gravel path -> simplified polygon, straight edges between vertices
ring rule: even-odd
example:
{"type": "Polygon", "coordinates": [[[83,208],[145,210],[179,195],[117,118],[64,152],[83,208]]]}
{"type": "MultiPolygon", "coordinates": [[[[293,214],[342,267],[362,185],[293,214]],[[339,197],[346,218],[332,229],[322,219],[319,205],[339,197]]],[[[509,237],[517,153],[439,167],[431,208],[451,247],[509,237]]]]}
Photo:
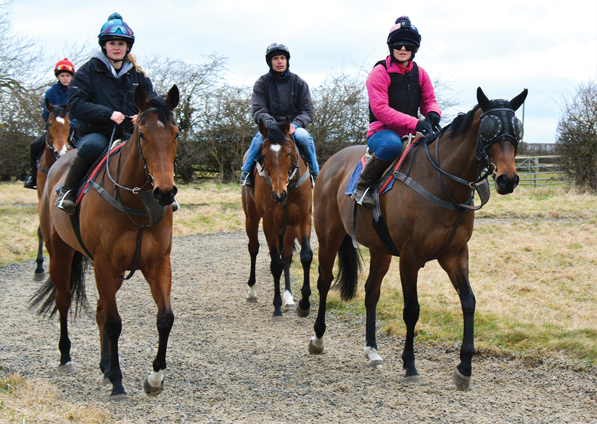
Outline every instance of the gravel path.
{"type": "MultiPolygon", "coordinates": [[[[109,403],[109,387],[100,385],[98,336],[94,316],[82,316],[69,326],[76,373],[64,375],[58,372],[58,321],[40,319],[27,308],[27,302],[39,283],[32,282],[34,261],[0,268],[0,286],[3,302],[0,313],[0,374],[16,372],[28,377],[35,376],[56,385],[68,402],[100,401],[118,422],[151,423],[191,422],[214,423],[334,423],[338,422],[473,423],[597,423],[597,371],[595,367],[579,371],[562,363],[527,364],[515,358],[475,357],[473,361],[473,378],[469,392],[457,391],[451,381],[451,374],[458,361],[458,345],[417,345],[417,364],[424,381],[415,385],[404,385],[401,357],[403,339],[378,335],[379,350],[386,364],[381,372],[368,368],[362,352],[364,342],[364,317],[328,314],[325,353],[316,357],[307,353],[317,304],[312,301],[312,315],[299,319],[293,311],[286,313],[282,323],[270,324],[273,285],[269,272],[267,248],[261,233],[262,252],[258,257],[257,269],[259,304],[245,304],[249,262],[245,232],[231,232],[174,239],[172,303],[176,317],[169,345],[165,392],[154,399],[143,394],[142,382],[150,370],[157,346],[156,308],[140,272],[122,287],[118,299],[124,328],[120,340],[121,365],[130,399],[128,403],[109,403]]],[[[97,296],[92,278],[88,278],[88,298],[94,306],[97,296]]],[[[299,281],[294,281],[295,298],[299,293],[299,281]]],[[[316,282],[316,271],[312,269],[312,280],[316,282]]]]}

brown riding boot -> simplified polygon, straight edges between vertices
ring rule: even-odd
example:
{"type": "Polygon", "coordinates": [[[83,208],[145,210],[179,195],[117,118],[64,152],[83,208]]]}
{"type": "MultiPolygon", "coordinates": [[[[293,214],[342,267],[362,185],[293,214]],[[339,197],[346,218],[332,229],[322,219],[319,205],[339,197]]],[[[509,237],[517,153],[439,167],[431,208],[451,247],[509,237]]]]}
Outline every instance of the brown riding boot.
{"type": "Polygon", "coordinates": [[[77,156],[76,156],[71,164],[67,175],[64,182],[61,187],[56,200],[55,205],[70,215],[74,215],[76,212],[76,190],[72,190],[86,174],[89,169],[90,165],[89,165],[77,156]]]}
{"type": "Polygon", "coordinates": [[[376,204],[375,200],[371,195],[368,189],[378,180],[382,173],[392,162],[384,160],[378,158],[373,154],[370,160],[366,165],[360,177],[355,190],[351,196],[351,198],[359,204],[370,208],[374,208],[376,204]]]}

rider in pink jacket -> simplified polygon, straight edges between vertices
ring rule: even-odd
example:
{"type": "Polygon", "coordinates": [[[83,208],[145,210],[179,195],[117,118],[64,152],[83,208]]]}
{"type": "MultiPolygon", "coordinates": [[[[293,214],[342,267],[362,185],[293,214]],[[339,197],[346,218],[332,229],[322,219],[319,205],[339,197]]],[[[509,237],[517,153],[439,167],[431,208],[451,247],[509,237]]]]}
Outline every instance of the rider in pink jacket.
{"type": "Polygon", "coordinates": [[[370,73],[366,83],[370,107],[370,123],[367,135],[368,148],[372,153],[361,175],[352,197],[358,203],[367,207],[375,207],[375,202],[368,189],[376,182],[380,175],[400,153],[402,149],[402,137],[412,133],[420,132],[424,135],[432,133],[439,124],[441,111],[436,99],[431,81],[426,71],[418,66],[413,59],[420,45],[421,37],[416,27],[412,25],[408,16],[400,16],[390,31],[387,41],[390,52],[386,59],[378,62],[370,73]],[[419,120],[419,113],[425,116],[425,120],[419,120]]]}

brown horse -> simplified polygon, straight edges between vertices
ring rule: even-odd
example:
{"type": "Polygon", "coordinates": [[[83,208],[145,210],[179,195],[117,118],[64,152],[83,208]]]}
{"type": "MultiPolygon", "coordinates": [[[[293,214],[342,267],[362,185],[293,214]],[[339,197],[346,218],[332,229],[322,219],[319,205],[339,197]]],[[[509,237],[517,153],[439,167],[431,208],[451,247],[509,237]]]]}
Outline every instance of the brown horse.
{"type": "Polygon", "coordinates": [[[448,275],[460,298],[464,320],[463,341],[460,353],[461,361],[454,372],[453,379],[458,388],[465,389],[469,387],[474,351],[474,322],[475,300],[468,278],[468,242],[473,232],[474,216],[473,195],[477,187],[483,203],[489,198],[486,176],[492,172],[498,194],[512,193],[519,180],[515,167],[515,155],[522,133],[522,125],[514,113],[527,96],[527,89],[509,102],[505,100],[489,101],[480,88],[477,92],[478,105],[466,114],[461,114],[438,134],[427,138],[411,149],[403,163],[408,170],[395,171],[392,189],[378,197],[378,209],[356,208],[355,203],[345,192],[351,174],[365,153],[365,146],[353,146],[340,151],[329,159],[319,174],[315,192],[314,226],[319,240],[319,272],[318,287],[320,295],[318,316],[314,325],[315,335],[309,344],[310,353],[321,353],[323,349],[326,301],[333,277],[332,270],[337,253],[340,267],[338,281],[343,299],[351,299],[355,294],[360,262],[352,236],[361,244],[370,248],[370,271],[365,285],[366,325],[365,353],[371,367],[380,368],[383,361],[377,351],[375,319],[382,280],[389,268],[392,256],[400,256],[400,273],[404,299],[403,316],[407,330],[403,355],[406,382],[414,382],[420,379],[415,366],[413,344],[420,309],[417,296],[417,278],[419,270],[430,260],[436,259],[448,275]],[[378,218],[376,226],[380,234],[373,228],[374,217],[378,218]]]}
{"type": "MultiPolygon", "coordinates": [[[[38,162],[37,185],[38,208],[45,184],[47,174],[49,169],[58,158],[66,153],[72,147],[69,143],[70,131],[70,118],[68,114],[68,109],[66,105],[53,105],[45,98],[45,106],[49,113],[48,120],[48,124],[43,153],[38,162]]],[[[43,239],[40,228],[38,228],[38,254],[36,260],[36,268],[34,274],[34,280],[39,281],[43,280],[45,276],[43,265],[43,239]]]]}
{"type": "Polygon", "coordinates": [[[116,400],[128,399],[122,383],[122,374],[119,363],[118,342],[122,326],[116,303],[116,293],[121,287],[125,270],[140,270],[148,283],[158,308],[157,321],[159,344],[152,371],[145,381],[144,388],[148,394],[157,395],[162,391],[166,361],[167,342],[174,319],[170,299],[171,283],[172,211],[171,204],[177,191],[174,179],[178,129],[172,110],[178,105],[179,91],[174,85],[165,99],[158,97],[148,99],[144,90],[138,86],[135,92],[135,100],[139,113],[133,134],[117,153],[108,156],[102,171],[90,182],[91,188],[78,203],[78,212],[73,217],[54,206],[57,190],[63,182],[76,151],[71,151],[61,158],[51,167],[40,204],[40,223],[49,257],[50,278],[34,300],[34,304],[44,302],[40,313],[58,310],[60,319],[60,368],[71,369],[70,344],[67,327],[68,312],[74,294],[77,307],[84,302],[84,289],[80,286],[81,268],[76,266],[83,254],[93,259],[96,284],[99,296],[96,314],[100,334],[101,352],[100,369],[112,384],[111,399],[116,400]],[[52,310],[51,299],[56,299],[52,310]]]}
{"type": "MultiPolygon", "coordinates": [[[[242,203],[246,218],[246,232],[249,239],[248,249],[251,256],[251,268],[248,282],[249,290],[247,302],[257,302],[255,290],[255,265],[259,247],[258,237],[259,223],[263,218],[263,229],[268,244],[271,260],[270,270],[274,278],[274,310],[272,322],[281,321],[283,301],[286,306],[295,306],[291,290],[289,269],[292,258],[295,238],[299,240],[301,247],[300,258],[304,273],[304,281],[302,289],[303,299],[308,299],[310,292],[310,267],[312,260],[312,251],[310,245],[312,206],[312,191],[308,168],[288,133],[290,124],[288,118],[284,124],[276,124],[267,129],[261,121],[259,130],[264,138],[262,149],[264,159],[263,172],[256,176],[253,189],[246,186],[242,186],[242,203]],[[284,300],[280,294],[280,278],[283,269],[285,278],[285,287],[284,300]]],[[[309,303],[301,300],[297,309],[298,316],[307,316],[309,312],[309,303]]]]}

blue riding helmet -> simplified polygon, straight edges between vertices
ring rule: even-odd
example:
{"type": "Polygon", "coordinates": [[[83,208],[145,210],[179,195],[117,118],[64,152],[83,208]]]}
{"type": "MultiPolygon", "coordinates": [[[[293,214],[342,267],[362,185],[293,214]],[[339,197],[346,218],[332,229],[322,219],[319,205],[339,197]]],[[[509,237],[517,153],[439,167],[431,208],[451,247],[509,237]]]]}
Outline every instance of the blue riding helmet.
{"type": "Polygon", "coordinates": [[[103,25],[98,36],[98,42],[103,48],[107,41],[118,39],[126,41],[130,50],[134,44],[135,38],[133,31],[122,19],[121,15],[117,13],[113,13],[103,25]]]}

